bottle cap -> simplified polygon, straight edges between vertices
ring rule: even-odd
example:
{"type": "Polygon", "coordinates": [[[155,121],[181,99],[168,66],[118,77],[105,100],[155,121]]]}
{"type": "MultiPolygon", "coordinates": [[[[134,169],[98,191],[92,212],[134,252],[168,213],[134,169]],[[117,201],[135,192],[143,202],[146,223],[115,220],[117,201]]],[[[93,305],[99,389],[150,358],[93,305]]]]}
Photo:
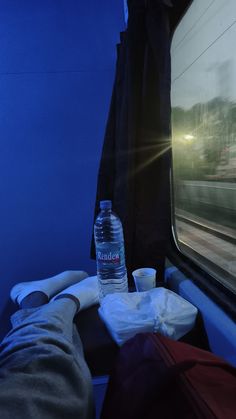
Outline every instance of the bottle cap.
{"type": "Polygon", "coordinates": [[[100,207],[101,211],[103,209],[110,209],[112,208],[112,204],[111,200],[102,200],[104,201],[100,201],[100,207]]]}

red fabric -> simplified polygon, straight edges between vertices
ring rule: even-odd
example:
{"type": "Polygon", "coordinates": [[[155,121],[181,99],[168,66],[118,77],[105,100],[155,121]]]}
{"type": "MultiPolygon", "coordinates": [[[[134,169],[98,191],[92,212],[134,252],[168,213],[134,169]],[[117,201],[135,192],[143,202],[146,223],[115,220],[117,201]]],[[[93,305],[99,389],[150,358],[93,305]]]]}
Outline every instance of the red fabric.
{"type": "Polygon", "coordinates": [[[114,370],[109,383],[101,418],[106,419],[136,419],[140,418],[151,419],[168,419],[177,418],[186,419],[199,418],[236,419],[236,369],[211,353],[181,342],[177,342],[157,334],[138,334],[122,347],[114,370]]]}

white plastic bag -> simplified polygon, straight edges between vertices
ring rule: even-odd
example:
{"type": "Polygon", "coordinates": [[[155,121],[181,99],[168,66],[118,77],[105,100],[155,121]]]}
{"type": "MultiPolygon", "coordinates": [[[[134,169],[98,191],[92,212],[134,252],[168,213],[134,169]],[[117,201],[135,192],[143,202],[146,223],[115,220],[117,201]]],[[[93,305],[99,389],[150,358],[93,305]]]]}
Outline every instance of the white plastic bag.
{"type": "Polygon", "coordinates": [[[164,288],[155,288],[145,292],[119,293],[109,294],[103,298],[99,311],[99,315],[106,325],[111,335],[117,344],[121,345],[136,334],[142,332],[158,332],[175,340],[177,340],[191,330],[195,323],[197,312],[197,308],[177,294],[164,288]]]}

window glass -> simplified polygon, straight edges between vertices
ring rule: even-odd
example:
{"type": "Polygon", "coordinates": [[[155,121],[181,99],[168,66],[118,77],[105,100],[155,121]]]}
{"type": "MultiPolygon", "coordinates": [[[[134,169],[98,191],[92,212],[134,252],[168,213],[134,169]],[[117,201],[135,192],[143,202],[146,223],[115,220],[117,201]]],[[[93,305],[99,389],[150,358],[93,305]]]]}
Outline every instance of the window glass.
{"type": "Polygon", "coordinates": [[[172,138],[173,160],[173,214],[173,223],[176,241],[180,250],[189,256],[232,290],[236,291],[236,44],[236,0],[195,0],[180,23],[173,37],[171,52],[172,60],[172,138]]]}

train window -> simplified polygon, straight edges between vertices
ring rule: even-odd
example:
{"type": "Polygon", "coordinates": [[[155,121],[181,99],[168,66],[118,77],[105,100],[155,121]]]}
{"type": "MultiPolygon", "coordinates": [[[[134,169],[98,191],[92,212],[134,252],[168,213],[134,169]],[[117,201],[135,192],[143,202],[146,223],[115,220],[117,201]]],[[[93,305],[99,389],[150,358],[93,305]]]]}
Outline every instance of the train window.
{"type": "Polygon", "coordinates": [[[180,251],[192,259],[232,291],[236,292],[236,52],[235,48],[236,32],[236,0],[195,0],[175,31],[171,47],[172,65],[172,90],[171,94],[172,110],[173,187],[173,225],[175,240],[180,251]]]}

